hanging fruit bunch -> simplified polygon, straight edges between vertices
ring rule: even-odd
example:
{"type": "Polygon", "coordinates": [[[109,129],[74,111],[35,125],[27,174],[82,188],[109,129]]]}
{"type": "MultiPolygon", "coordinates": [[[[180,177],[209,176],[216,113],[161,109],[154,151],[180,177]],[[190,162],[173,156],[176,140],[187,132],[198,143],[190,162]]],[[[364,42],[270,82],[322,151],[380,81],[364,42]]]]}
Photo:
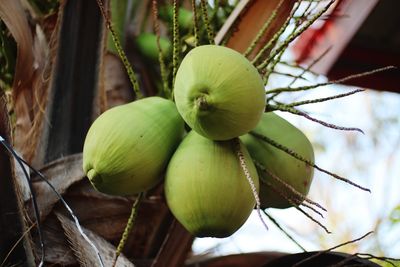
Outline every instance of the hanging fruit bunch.
{"type": "Polygon", "coordinates": [[[294,205],[298,205],[303,201],[309,190],[312,182],[314,169],[308,162],[314,163],[314,153],[312,145],[305,135],[297,128],[281,117],[272,112],[268,112],[263,114],[261,121],[253,131],[253,133],[268,137],[280,144],[282,144],[304,157],[304,161],[294,158],[289,154],[263,141],[251,134],[247,134],[240,137],[243,142],[258,165],[258,169],[261,180],[260,192],[261,208],[288,208],[294,205]]]}
{"type": "Polygon", "coordinates": [[[165,184],[166,200],[174,215],[189,231],[198,236],[226,237],[235,232],[246,220],[256,204],[252,191],[254,186],[257,195],[259,188],[259,178],[252,160],[245,146],[238,140],[239,148],[233,140],[255,128],[262,116],[265,106],[265,91],[261,77],[255,68],[243,55],[226,47],[214,45],[197,46],[188,53],[181,63],[176,76],[174,90],[175,102],[158,97],[149,97],[110,109],[101,115],[93,124],[88,132],[83,151],[83,168],[94,187],[104,193],[116,195],[130,195],[148,190],[159,182],[167,165],[165,184]],[[238,151],[244,155],[246,167],[252,180],[250,185],[237,156],[238,151]],[[180,144],[183,133],[183,120],[192,129],[180,144]]]}
{"type": "MultiPolygon", "coordinates": [[[[292,104],[286,105],[275,101],[275,97],[286,88],[266,91],[265,87],[271,74],[290,42],[304,30],[300,22],[283,42],[278,38],[287,28],[288,22],[259,51],[253,51],[263,32],[257,35],[245,53],[240,53],[223,45],[214,44],[213,22],[218,21],[219,12],[211,9],[205,1],[200,1],[198,6],[192,3],[192,11],[180,8],[175,0],[173,5],[158,7],[157,1],[153,1],[152,10],[155,33],[141,33],[135,40],[137,49],[155,65],[158,57],[161,89],[158,96],[144,98],[106,111],[94,122],[87,135],[83,151],[83,169],[95,188],[103,193],[126,196],[146,191],[163,181],[166,201],[173,214],[188,231],[199,237],[228,237],[241,227],[254,209],[299,207],[306,201],[312,203],[306,196],[311,186],[315,166],[313,147],[303,132],[272,111],[280,110],[302,115],[292,104]],[[161,36],[159,16],[166,23],[167,35],[161,36]],[[185,33],[183,37],[179,36],[179,28],[185,33]],[[254,55],[253,60],[248,59],[250,54],[254,55]],[[205,23],[199,25],[200,17],[205,23]]],[[[329,8],[329,4],[310,17],[307,23],[311,23],[317,19],[329,8]]],[[[136,95],[140,97],[136,77],[131,72],[131,80],[136,88],[136,95]]],[[[336,178],[349,182],[342,177],[332,174],[336,178]]],[[[296,4],[291,17],[300,5],[296,4]]],[[[273,13],[279,10],[279,4],[273,13]]]]}
{"type": "MultiPolygon", "coordinates": [[[[306,207],[322,217],[323,207],[307,197],[316,169],[365,191],[369,190],[317,166],[315,162],[313,146],[304,133],[274,111],[293,113],[333,129],[363,132],[359,129],[337,126],[314,118],[296,107],[302,105],[325,101],[353,94],[361,90],[324,98],[288,103],[278,98],[279,94],[314,89],[334,82],[297,87],[295,82],[308,72],[310,67],[304,68],[283,60],[283,56],[290,43],[328,10],[335,0],[319,1],[284,0],[256,1],[219,1],[194,0],[188,1],[150,1],[96,0],[110,33],[106,55],[98,62],[105,65],[96,75],[115,79],[112,88],[130,87],[119,79],[129,77],[134,93],[127,93],[110,104],[103,89],[99,90],[101,103],[95,107],[104,111],[93,123],[87,133],[84,144],[82,169],[93,187],[98,191],[108,195],[127,197],[135,195],[130,217],[115,253],[112,266],[116,266],[133,225],[141,201],[148,190],[156,189],[148,194],[157,201],[150,204],[159,208],[151,211],[159,221],[158,228],[149,222],[153,237],[165,230],[164,218],[171,219],[165,202],[174,216],[187,231],[197,237],[228,237],[237,231],[255,210],[266,227],[261,211],[275,223],[266,210],[272,208],[296,208],[328,232],[327,228],[301,208],[306,207]],[[241,22],[240,12],[231,12],[237,8],[255,7],[257,3],[277,3],[267,18],[260,19],[264,24],[253,28],[260,29],[246,45],[244,49],[231,46],[230,42],[237,32],[231,21],[241,22]],[[293,79],[289,85],[271,89],[269,81],[273,74],[283,75],[293,79]],[[136,12],[145,14],[138,30],[130,32],[123,29],[134,26],[130,4],[136,12]],[[280,64],[301,69],[301,74],[282,73],[276,70],[280,64]],[[124,48],[131,48],[129,58],[124,53],[124,48]],[[231,15],[239,14],[239,18],[231,19],[231,15]],[[106,8],[111,10],[111,20],[106,8]],[[107,104],[114,107],[107,110],[107,104]],[[274,20],[281,20],[274,25],[274,20]],[[214,30],[219,30],[217,37],[214,30]]],[[[54,191],[73,219],[77,228],[71,229],[71,223],[57,209],[55,214],[63,229],[63,238],[67,236],[78,260],[88,266],[104,266],[103,257],[109,262],[113,251],[114,233],[88,235],[61,194],[83,175],[72,173],[74,180],[62,179],[68,183],[58,185],[61,193],[38,171],[16,153],[4,138],[0,136],[1,145],[14,156],[23,171],[32,194],[32,204],[26,209],[34,212],[38,232],[31,235],[41,251],[40,266],[46,261],[45,244],[42,234],[40,213],[32,185],[36,182],[28,173],[28,168],[54,191]],[[106,236],[110,243],[104,242],[100,236],[106,236]]],[[[150,238],[151,249],[146,248],[146,263],[155,250],[152,243],[160,243],[160,248],[151,265],[164,264],[158,257],[168,245],[173,230],[182,231],[173,222],[163,242],[150,238]]],[[[0,70],[5,78],[0,79],[0,84],[11,88],[12,52],[3,49],[0,53],[0,61],[5,62],[0,70]]],[[[9,33],[0,22],[0,43],[10,46],[9,33]]],[[[97,193],[86,196],[87,188],[78,187],[79,195],[91,200],[97,193]]],[[[51,211],[57,200],[49,200],[38,197],[51,211]]],[[[100,196],[98,202],[120,200],[129,203],[126,199],[100,196]]],[[[46,54],[47,45],[36,51],[39,56],[46,54]]],[[[122,206],[118,214],[112,214],[113,219],[126,212],[122,206]]],[[[33,125],[40,125],[41,118],[35,116],[33,125]]],[[[60,166],[72,166],[81,159],[73,155],[73,164],[60,166]]],[[[66,5],[61,5],[59,15],[64,15],[66,5]]],[[[45,74],[44,63],[40,72],[35,68],[36,74],[45,74]]],[[[42,34],[41,28],[36,26],[36,37],[42,34]]],[[[109,222],[103,222],[95,227],[101,229],[109,222]]],[[[11,18],[7,12],[2,12],[1,17],[11,18]]],[[[5,1],[8,6],[20,2],[5,1]]],[[[37,38],[38,46],[46,39],[37,38]]],[[[104,42],[96,39],[96,47],[104,42]]],[[[96,214],[95,219],[105,216],[96,214]]],[[[28,136],[37,134],[33,130],[28,136]]],[[[186,237],[193,237],[184,231],[186,237]]],[[[59,254],[56,246],[53,251],[59,254]]],[[[153,220],[146,218],[145,223],[153,220]]]]}
{"type": "Polygon", "coordinates": [[[166,200],[172,212],[183,225],[191,232],[198,236],[226,237],[236,231],[247,219],[256,203],[252,193],[252,189],[246,178],[236,154],[240,150],[244,155],[247,167],[251,176],[252,182],[258,193],[259,184],[257,172],[249,154],[243,145],[239,143],[239,150],[232,140],[254,128],[260,119],[265,107],[265,96],[263,84],[260,75],[247,59],[237,52],[225,47],[213,45],[204,45],[195,48],[189,52],[183,60],[177,72],[174,89],[176,105],[180,114],[192,130],[178,148],[169,164],[166,175],[165,188],[166,200]]]}

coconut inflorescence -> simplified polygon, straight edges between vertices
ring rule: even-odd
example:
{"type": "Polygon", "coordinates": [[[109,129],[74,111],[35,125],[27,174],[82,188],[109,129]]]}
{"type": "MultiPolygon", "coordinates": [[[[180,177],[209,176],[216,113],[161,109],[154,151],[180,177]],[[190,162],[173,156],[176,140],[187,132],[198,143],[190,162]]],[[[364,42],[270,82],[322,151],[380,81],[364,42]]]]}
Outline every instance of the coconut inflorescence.
{"type": "Polygon", "coordinates": [[[274,113],[264,113],[265,105],[265,92],[262,79],[257,70],[243,55],[229,48],[213,45],[205,45],[194,48],[186,55],[178,69],[174,85],[174,102],[158,97],[150,97],[111,109],[102,114],[92,125],[86,137],[83,152],[83,169],[94,187],[101,192],[114,195],[131,195],[150,189],[165,177],[165,192],[166,200],[173,214],[188,231],[199,237],[227,237],[239,229],[248,218],[256,203],[256,198],[253,194],[260,192],[261,208],[273,207],[284,208],[291,206],[293,202],[300,203],[303,195],[307,194],[312,180],[314,155],[311,144],[301,131],[274,113]],[[253,131],[259,135],[269,138],[303,157],[308,163],[302,161],[247,132],[253,131]],[[184,120],[191,129],[184,139],[184,120]],[[292,195],[294,189],[298,194],[292,195]]]}
{"type": "Polygon", "coordinates": [[[246,134],[240,138],[246,146],[253,159],[262,165],[265,169],[258,168],[258,172],[260,177],[260,199],[262,208],[288,208],[303,201],[304,197],[308,194],[312,181],[314,170],[310,163],[314,163],[314,153],[313,148],[310,142],[303,132],[281,117],[272,112],[268,112],[263,114],[261,121],[253,131],[254,133],[262,135],[287,148],[298,155],[306,161],[302,161],[266,142],[261,140],[252,134],[246,134]],[[294,189],[298,194],[294,193],[291,189],[294,189]]]}

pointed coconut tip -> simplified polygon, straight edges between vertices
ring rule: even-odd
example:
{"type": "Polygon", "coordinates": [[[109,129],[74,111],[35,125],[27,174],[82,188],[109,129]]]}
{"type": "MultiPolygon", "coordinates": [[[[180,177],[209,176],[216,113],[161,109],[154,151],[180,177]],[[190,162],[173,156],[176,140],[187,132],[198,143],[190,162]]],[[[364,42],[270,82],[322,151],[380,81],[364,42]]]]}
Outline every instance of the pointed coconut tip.
{"type": "Polygon", "coordinates": [[[97,181],[99,177],[95,169],[90,169],[86,174],[86,176],[90,179],[88,180],[95,181],[97,177],[97,181]]]}

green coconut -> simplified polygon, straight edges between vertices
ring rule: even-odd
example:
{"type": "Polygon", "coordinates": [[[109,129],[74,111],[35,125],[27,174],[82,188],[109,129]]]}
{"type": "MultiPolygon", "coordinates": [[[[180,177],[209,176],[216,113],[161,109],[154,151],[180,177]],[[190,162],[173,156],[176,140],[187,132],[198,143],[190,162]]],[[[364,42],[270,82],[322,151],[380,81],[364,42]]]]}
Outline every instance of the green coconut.
{"type": "Polygon", "coordinates": [[[148,190],[161,180],[164,169],[183,136],[184,124],[173,102],[159,97],[150,97],[110,109],[98,117],[91,126],[86,137],[83,150],[83,170],[95,188],[101,192],[113,195],[130,195],[148,190]]]}
{"type": "MultiPolygon", "coordinates": [[[[184,8],[179,7],[181,8],[178,8],[178,24],[180,28],[186,31],[192,28],[193,26],[193,16],[192,12],[184,8]]],[[[171,5],[165,5],[167,6],[162,6],[159,10],[159,15],[162,20],[171,24],[172,24],[173,20],[173,6],[171,5]]]]}
{"type": "MultiPolygon", "coordinates": [[[[157,44],[157,37],[155,34],[151,33],[142,33],[135,38],[135,43],[137,48],[142,55],[146,58],[153,61],[158,61],[159,57],[159,52],[157,44]]],[[[162,53],[164,58],[168,58],[171,56],[172,52],[172,46],[170,40],[164,37],[160,37],[160,45],[162,53]]]]}
{"type": "MultiPolygon", "coordinates": [[[[195,131],[191,131],[183,140],[172,157],[167,169],[165,183],[165,194],[167,203],[175,217],[191,233],[199,237],[225,237],[229,236],[239,229],[247,219],[255,205],[255,200],[249,183],[240,165],[236,152],[235,141],[213,141],[199,135],[195,131]]],[[[257,172],[245,147],[240,143],[246,162],[254,184],[258,190],[259,184],[257,172]]]]}
{"type": "Polygon", "coordinates": [[[177,72],[174,88],[175,101],[179,112],[187,124],[198,133],[212,140],[227,140],[245,134],[256,126],[262,116],[265,105],[265,92],[263,82],[256,68],[241,54],[227,47],[212,45],[197,46],[185,56],[177,72]]]}
{"type": "MultiPolygon", "coordinates": [[[[312,166],[265,142],[250,134],[246,134],[240,138],[246,146],[253,159],[260,163],[270,172],[293,188],[303,196],[307,196],[312,182],[314,170],[312,166]]],[[[303,132],[281,117],[272,112],[269,112],[264,114],[260,122],[253,131],[267,137],[288,148],[310,162],[314,162],[314,154],[312,145],[303,132]]],[[[278,208],[285,209],[294,205],[282,196],[282,194],[298,202],[304,201],[304,197],[300,198],[266,172],[258,169],[260,180],[260,199],[262,208],[278,208]]]]}

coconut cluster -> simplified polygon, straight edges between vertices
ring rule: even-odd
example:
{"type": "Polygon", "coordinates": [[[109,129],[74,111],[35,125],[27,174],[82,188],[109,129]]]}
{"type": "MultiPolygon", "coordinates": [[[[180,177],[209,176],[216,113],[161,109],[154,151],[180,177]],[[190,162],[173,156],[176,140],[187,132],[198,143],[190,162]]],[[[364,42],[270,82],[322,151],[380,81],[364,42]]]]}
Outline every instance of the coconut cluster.
{"type": "Polygon", "coordinates": [[[103,193],[126,196],[145,191],[153,187],[165,177],[164,187],[167,204],[178,221],[189,231],[199,237],[227,237],[239,229],[247,219],[255,206],[254,190],[259,194],[262,208],[286,208],[300,203],[308,192],[312,180],[313,170],[309,165],[315,160],[311,144],[302,132],[274,113],[265,113],[265,92],[262,79],[257,70],[243,55],[229,48],[213,45],[195,47],[186,55],[178,69],[174,86],[174,98],[175,102],[158,97],[149,97],[108,110],[95,120],[88,132],[83,149],[83,168],[87,176],[95,188],[103,193]],[[249,131],[267,137],[297,153],[305,160],[301,161],[252,135],[249,131]],[[242,167],[238,152],[243,157],[246,167],[242,167]],[[185,133],[185,123],[192,129],[185,133]],[[259,163],[256,168],[254,161],[259,163]]]}

